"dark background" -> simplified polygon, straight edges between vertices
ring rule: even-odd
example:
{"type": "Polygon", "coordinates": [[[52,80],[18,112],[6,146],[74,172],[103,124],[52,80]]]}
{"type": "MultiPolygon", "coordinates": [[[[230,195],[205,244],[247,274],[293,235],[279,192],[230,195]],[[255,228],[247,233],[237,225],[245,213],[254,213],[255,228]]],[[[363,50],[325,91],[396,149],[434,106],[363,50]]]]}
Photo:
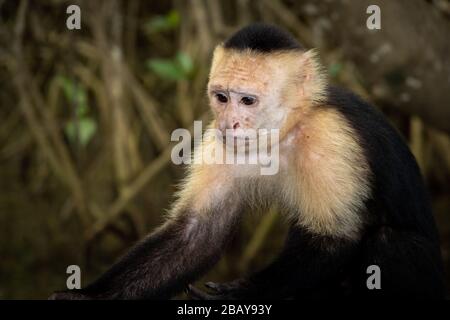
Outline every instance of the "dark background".
{"type": "MultiPolygon", "coordinates": [[[[317,47],[332,82],[349,87],[381,109],[407,140],[420,165],[432,197],[434,212],[441,235],[442,252],[449,274],[450,202],[450,3],[444,0],[362,1],[225,0],[121,1],[24,1],[0,1],[0,299],[46,298],[53,290],[65,288],[67,265],[81,265],[83,285],[96,277],[133,243],[163,221],[164,214],[173,198],[176,184],[183,175],[183,169],[170,163],[170,133],[177,128],[190,128],[194,120],[209,116],[205,91],[212,49],[241,26],[257,21],[275,23],[288,29],[307,47],[317,47]],[[381,30],[368,30],[366,7],[375,3],[381,7],[381,30]],[[81,30],[68,30],[66,9],[72,3],[81,7],[81,30]]],[[[283,242],[286,227],[276,211],[264,215],[250,214],[221,261],[206,277],[211,280],[228,280],[260,267],[276,254],[283,242]]]]}

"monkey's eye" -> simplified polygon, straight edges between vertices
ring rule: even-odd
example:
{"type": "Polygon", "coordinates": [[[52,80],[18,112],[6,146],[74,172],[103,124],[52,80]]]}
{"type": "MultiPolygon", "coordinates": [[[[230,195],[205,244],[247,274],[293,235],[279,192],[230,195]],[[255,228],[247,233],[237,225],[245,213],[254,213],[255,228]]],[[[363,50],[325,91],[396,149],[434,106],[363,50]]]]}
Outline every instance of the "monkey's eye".
{"type": "Polygon", "coordinates": [[[244,97],[241,99],[241,103],[243,103],[245,105],[253,105],[255,103],[256,99],[253,97],[244,97]]]}
{"type": "Polygon", "coordinates": [[[222,103],[227,103],[228,101],[228,97],[224,94],[220,93],[216,93],[215,96],[218,101],[222,103]]]}

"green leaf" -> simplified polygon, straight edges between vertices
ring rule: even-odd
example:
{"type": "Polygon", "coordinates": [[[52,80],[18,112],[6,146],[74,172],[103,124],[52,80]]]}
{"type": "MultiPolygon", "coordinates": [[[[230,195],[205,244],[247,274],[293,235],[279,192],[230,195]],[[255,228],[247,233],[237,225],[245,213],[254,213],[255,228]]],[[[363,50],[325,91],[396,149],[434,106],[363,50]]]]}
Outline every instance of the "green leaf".
{"type": "Polygon", "coordinates": [[[167,17],[168,24],[173,28],[175,28],[179,26],[180,22],[180,16],[177,10],[171,10],[166,17],[167,17]]]}
{"type": "Polygon", "coordinates": [[[87,145],[94,135],[97,129],[97,125],[95,121],[93,119],[89,118],[81,118],[79,124],[79,138],[80,144],[84,146],[87,145]]]}
{"type": "Polygon", "coordinates": [[[69,105],[70,106],[76,106],[77,108],[75,112],[78,117],[80,117],[88,114],[89,108],[87,103],[88,99],[87,98],[87,94],[85,88],[81,85],[76,83],[72,80],[64,76],[58,76],[57,78],[63,90],[65,98],[69,105]]]}
{"type": "Polygon", "coordinates": [[[72,81],[68,78],[64,76],[58,76],[57,79],[63,90],[65,98],[70,101],[73,97],[73,85],[72,81]]]}
{"type": "Polygon", "coordinates": [[[179,13],[175,10],[171,10],[170,12],[165,15],[159,15],[154,17],[147,22],[146,25],[147,30],[151,32],[160,32],[169,31],[174,29],[179,26],[180,21],[180,17],[179,13]]]}
{"type": "Polygon", "coordinates": [[[162,78],[170,80],[179,80],[184,78],[183,72],[179,66],[171,60],[163,59],[150,59],[147,61],[147,65],[150,70],[162,78]]]}
{"type": "Polygon", "coordinates": [[[329,73],[331,77],[335,78],[339,75],[343,68],[343,65],[339,63],[334,63],[330,65],[329,69],[329,73]]]}
{"type": "Polygon", "coordinates": [[[174,59],[158,59],[156,58],[147,60],[146,64],[149,69],[157,75],[162,78],[169,80],[176,81],[186,79],[190,76],[194,68],[192,60],[188,55],[182,52],[178,52],[174,59]]]}
{"type": "Polygon", "coordinates": [[[77,118],[79,118],[83,117],[87,115],[89,110],[88,111],[88,106],[84,103],[85,104],[80,104],[76,105],[76,107],[75,114],[77,118]]]}
{"type": "Polygon", "coordinates": [[[182,52],[179,52],[176,57],[176,60],[178,64],[182,70],[185,75],[189,75],[193,70],[193,63],[191,58],[186,54],[182,52]]]}
{"type": "Polygon", "coordinates": [[[97,131],[97,126],[96,122],[92,119],[87,117],[79,119],[77,125],[74,120],[70,120],[65,127],[65,132],[68,138],[71,143],[76,143],[77,141],[83,146],[87,145],[97,131]],[[78,124],[78,128],[77,127],[78,124]],[[77,130],[78,129],[78,133],[77,130]]]}

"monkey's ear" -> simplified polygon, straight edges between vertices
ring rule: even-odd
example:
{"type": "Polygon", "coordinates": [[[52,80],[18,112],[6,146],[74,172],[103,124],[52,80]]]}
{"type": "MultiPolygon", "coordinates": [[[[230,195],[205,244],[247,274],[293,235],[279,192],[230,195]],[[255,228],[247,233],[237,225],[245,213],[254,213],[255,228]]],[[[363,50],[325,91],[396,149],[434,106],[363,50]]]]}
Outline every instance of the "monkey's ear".
{"type": "Polygon", "coordinates": [[[226,53],[224,48],[222,44],[219,44],[215,49],[213,53],[213,56],[210,71],[210,76],[215,73],[217,66],[224,57],[226,53]]]}
{"type": "Polygon", "coordinates": [[[298,76],[299,76],[301,92],[306,98],[317,101],[324,97],[327,79],[325,70],[323,68],[319,60],[317,52],[315,49],[311,49],[302,53],[299,58],[300,59],[299,64],[298,76]]]}
{"type": "Polygon", "coordinates": [[[322,76],[323,71],[319,61],[317,52],[315,49],[311,49],[300,54],[300,74],[303,79],[308,80],[318,76],[322,76]]]}

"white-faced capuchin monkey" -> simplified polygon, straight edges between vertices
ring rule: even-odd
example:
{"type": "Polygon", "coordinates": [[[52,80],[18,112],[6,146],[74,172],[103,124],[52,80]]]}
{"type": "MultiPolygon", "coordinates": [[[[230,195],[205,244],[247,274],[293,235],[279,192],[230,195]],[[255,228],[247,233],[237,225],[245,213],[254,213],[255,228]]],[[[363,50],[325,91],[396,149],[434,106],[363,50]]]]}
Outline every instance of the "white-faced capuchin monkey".
{"type": "Polygon", "coordinates": [[[167,222],[134,247],[95,282],[82,289],[57,292],[50,298],[59,299],[167,299],[186,289],[191,297],[199,299],[280,299],[334,297],[402,297],[441,298],[444,294],[442,265],[439,240],[429,201],[419,169],[413,156],[399,134],[378,111],[353,93],[330,86],[314,51],[304,49],[290,34],[271,25],[254,24],[240,30],[215,49],[210,74],[207,92],[215,119],[210,126],[221,131],[243,129],[279,129],[279,172],[273,175],[261,175],[258,169],[244,173],[246,166],[223,164],[192,164],[167,222]],[[264,269],[229,283],[206,283],[208,290],[203,291],[190,285],[216,263],[237,227],[242,213],[249,207],[266,207],[276,205],[291,224],[285,247],[279,256],[264,269]],[[367,287],[368,268],[371,264],[379,267],[381,289],[367,287]]]}

